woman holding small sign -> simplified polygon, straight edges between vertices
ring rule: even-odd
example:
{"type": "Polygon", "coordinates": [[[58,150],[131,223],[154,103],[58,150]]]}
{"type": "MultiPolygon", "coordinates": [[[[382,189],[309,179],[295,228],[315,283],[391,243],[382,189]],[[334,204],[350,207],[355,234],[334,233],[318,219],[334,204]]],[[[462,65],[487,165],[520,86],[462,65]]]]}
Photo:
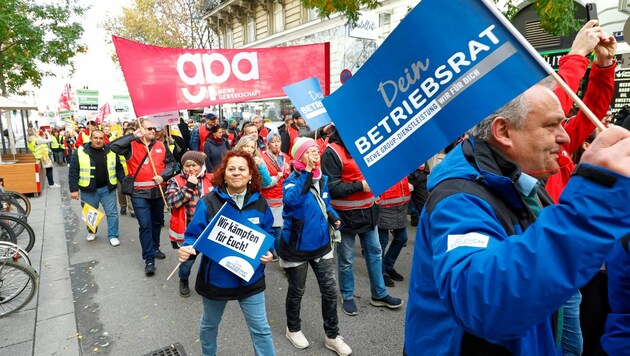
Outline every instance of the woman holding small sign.
{"type": "MultiPolygon", "coordinates": [[[[196,151],[188,151],[181,157],[182,172],[169,180],[167,190],[165,194],[166,199],[169,205],[172,209],[169,227],[169,238],[174,249],[179,249],[179,245],[184,241],[184,234],[187,225],[192,219],[198,202],[203,195],[208,193],[213,190],[212,180],[213,176],[212,173],[207,173],[205,164],[206,156],[204,153],[196,151]]],[[[194,263],[194,256],[179,266],[179,294],[183,297],[190,297],[189,279],[190,272],[194,263]]]]}
{"type": "MultiPolygon", "coordinates": [[[[200,324],[200,339],[203,355],[216,355],[218,329],[227,301],[238,300],[252,338],[255,355],[275,355],[275,351],[270,327],[266,316],[264,290],[265,290],[264,265],[272,259],[272,253],[267,251],[248,283],[206,256],[202,256],[194,290],[203,297],[203,312],[200,324]]],[[[260,195],[261,183],[261,176],[251,155],[243,151],[234,150],[227,153],[220,167],[215,170],[213,181],[214,189],[199,200],[192,220],[185,231],[184,242],[178,251],[179,261],[184,264],[192,254],[196,256],[197,252],[192,246],[199,236],[221,208],[225,202],[241,213],[242,217],[257,225],[272,236],[273,216],[266,200],[260,195]]]]}
{"type": "Polygon", "coordinates": [[[350,355],[352,351],[339,334],[337,307],[337,294],[335,274],[335,267],[329,226],[338,231],[343,222],[330,204],[330,197],[327,186],[327,177],[323,175],[319,167],[321,157],[316,143],[312,138],[300,137],[294,141],[291,154],[295,159],[293,163],[295,170],[283,183],[283,198],[284,208],[283,213],[284,225],[281,239],[277,242],[277,252],[280,258],[280,266],[285,269],[289,285],[285,304],[287,321],[286,336],[296,348],[303,349],[309,346],[309,342],[301,331],[300,306],[305,289],[308,267],[310,265],[317,279],[321,294],[325,334],[325,347],[341,355],[350,355]]]}

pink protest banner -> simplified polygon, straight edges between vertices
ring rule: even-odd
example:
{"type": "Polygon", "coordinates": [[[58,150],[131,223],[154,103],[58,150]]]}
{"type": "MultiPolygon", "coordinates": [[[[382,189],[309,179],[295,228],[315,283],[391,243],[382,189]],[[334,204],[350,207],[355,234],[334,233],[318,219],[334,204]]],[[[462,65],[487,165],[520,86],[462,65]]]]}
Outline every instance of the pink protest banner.
{"type": "Polygon", "coordinates": [[[316,77],[322,85],[324,95],[330,94],[330,78],[329,43],[285,47],[234,49],[189,49],[167,48],[142,44],[118,37],[112,36],[134,108],[137,117],[177,110],[285,96],[283,87],[310,77],[316,77]]]}

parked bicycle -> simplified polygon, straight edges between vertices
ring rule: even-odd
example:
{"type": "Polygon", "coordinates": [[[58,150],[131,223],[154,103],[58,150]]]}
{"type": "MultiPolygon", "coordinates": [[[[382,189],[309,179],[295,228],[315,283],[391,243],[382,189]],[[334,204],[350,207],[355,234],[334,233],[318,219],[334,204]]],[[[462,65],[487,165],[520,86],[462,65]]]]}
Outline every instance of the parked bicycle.
{"type": "Polygon", "coordinates": [[[15,244],[8,242],[0,242],[0,317],[3,317],[23,308],[31,301],[37,292],[39,280],[39,276],[35,269],[30,265],[30,260],[26,251],[15,244]]]}
{"type": "Polygon", "coordinates": [[[0,211],[5,212],[9,212],[23,215],[27,218],[30,214],[31,208],[30,200],[24,194],[14,191],[0,191],[0,211]]]}
{"type": "Polygon", "coordinates": [[[31,250],[35,242],[35,234],[33,230],[27,222],[28,215],[30,214],[31,206],[29,199],[24,194],[13,191],[0,191],[0,241],[6,241],[16,243],[27,252],[31,250]]]}
{"type": "Polygon", "coordinates": [[[14,243],[28,252],[31,250],[35,242],[35,233],[31,226],[23,219],[11,213],[0,212],[0,241],[5,241],[14,243]]]}

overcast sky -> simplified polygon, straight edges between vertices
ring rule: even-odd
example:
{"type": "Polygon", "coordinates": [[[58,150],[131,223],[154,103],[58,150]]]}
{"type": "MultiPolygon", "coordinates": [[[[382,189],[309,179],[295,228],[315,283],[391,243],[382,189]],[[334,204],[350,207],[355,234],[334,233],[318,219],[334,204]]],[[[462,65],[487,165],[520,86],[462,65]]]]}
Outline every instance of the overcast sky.
{"type": "Polygon", "coordinates": [[[90,20],[82,22],[84,29],[83,41],[88,47],[87,53],[75,56],[76,72],[71,78],[67,75],[68,70],[56,70],[57,77],[46,77],[40,89],[35,90],[36,103],[41,110],[49,109],[56,112],[59,97],[65,84],[69,83],[75,88],[87,86],[91,89],[99,89],[99,106],[111,100],[112,94],[128,91],[123,80],[122,73],[110,59],[111,55],[114,51],[113,44],[107,44],[104,39],[112,35],[106,33],[98,24],[108,15],[120,16],[123,6],[130,6],[132,0],[82,0],[80,4],[92,6],[90,10],[83,18],[90,20]]]}

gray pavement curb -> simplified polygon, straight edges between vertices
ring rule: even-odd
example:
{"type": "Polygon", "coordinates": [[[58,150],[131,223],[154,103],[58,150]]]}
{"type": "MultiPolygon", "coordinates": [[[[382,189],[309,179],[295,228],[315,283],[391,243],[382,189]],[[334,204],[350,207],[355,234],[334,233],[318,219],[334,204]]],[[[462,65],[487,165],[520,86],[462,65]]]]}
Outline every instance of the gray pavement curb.
{"type": "MultiPolygon", "coordinates": [[[[77,327],[72,290],[70,286],[69,258],[61,206],[61,189],[49,189],[44,180],[42,192],[38,197],[30,197],[31,211],[28,221],[36,235],[35,245],[29,254],[40,276],[39,293],[27,307],[0,320],[0,330],[13,332],[2,332],[0,338],[0,355],[80,355],[77,327]]],[[[55,169],[55,179],[59,181],[57,174],[60,169],[55,169]]]]}

